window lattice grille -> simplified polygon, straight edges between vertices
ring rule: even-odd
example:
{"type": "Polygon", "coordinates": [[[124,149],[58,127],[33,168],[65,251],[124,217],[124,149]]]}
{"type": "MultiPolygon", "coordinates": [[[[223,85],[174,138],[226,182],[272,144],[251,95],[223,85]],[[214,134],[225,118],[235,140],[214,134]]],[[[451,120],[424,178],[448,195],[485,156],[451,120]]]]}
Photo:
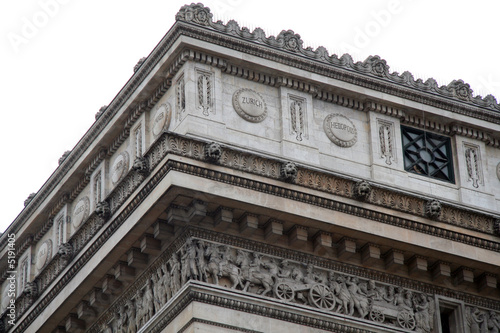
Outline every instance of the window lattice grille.
{"type": "Polygon", "coordinates": [[[453,167],[452,160],[450,138],[416,129],[401,126],[402,134],[404,161],[405,170],[414,173],[454,183],[453,167]]]}

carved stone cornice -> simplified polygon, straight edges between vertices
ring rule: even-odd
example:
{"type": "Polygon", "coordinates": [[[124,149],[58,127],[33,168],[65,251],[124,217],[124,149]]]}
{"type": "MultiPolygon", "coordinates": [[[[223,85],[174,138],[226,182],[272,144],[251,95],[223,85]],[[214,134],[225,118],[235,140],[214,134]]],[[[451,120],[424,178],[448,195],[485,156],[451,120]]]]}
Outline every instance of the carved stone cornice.
{"type": "Polygon", "coordinates": [[[237,22],[230,20],[226,25],[222,21],[212,22],[210,9],[200,4],[193,4],[182,7],[176,17],[177,22],[188,24],[191,28],[189,32],[193,37],[209,41],[212,43],[253,54],[282,63],[288,64],[313,72],[321,72],[341,80],[417,101],[447,109],[473,117],[498,123],[500,119],[500,106],[493,95],[489,95],[484,98],[472,95],[472,90],[469,85],[461,80],[454,80],[446,86],[439,86],[434,79],[423,80],[419,79],[415,80],[412,74],[407,71],[402,74],[395,72],[390,72],[386,61],[378,56],[371,56],[362,62],[354,62],[350,55],[346,54],[339,58],[336,54],[330,55],[324,47],[319,47],[315,50],[309,47],[304,48],[302,38],[291,30],[284,30],[277,36],[271,36],[267,37],[263,29],[257,27],[252,33],[246,28],[240,28],[237,22]],[[217,32],[219,36],[217,40],[209,35],[209,31],[217,32]],[[202,15],[208,19],[201,21],[196,19],[196,15],[202,15]],[[281,51],[278,57],[272,49],[281,51]],[[227,41],[220,37],[222,35],[228,36],[227,41]],[[323,67],[318,64],[324,64],[329,67],[323,67]],[[185,15],[189,11],[193,15],[185,15]]]}
{"type": "Polygon", "coordinates": [[[183,333],[192,325],[196,323],[202,323],[202,324],[221,328],[226,329],[237,332],[254,333],[262,333],[259,331],[248,329],[243,328],[231,325],[223,324],[216,322],[208,320],[197,318],[193,318],[183,326],[178,332],[179,333],[183,333]]]}
{"type": "MultiPolygon", "coordinates": [[[[121,213],[106,223],[106,232],[96,239],[88,251],[71,267],[75,274],[93,254],[92,249],[97,249],[126,218],[149,193],[167,172],[174,170],[230,184],[234,186],[247,188],[333,210],[350,214],[451,240],[487,249],[496,252],[500,252],[500,243],[416,221],[337,201],[280,186],[267,184],[262,182],[200,167],[172,160],[165,164],[144,184],[145,176],[132,170],[106,198],[110,205],[110,216],[112,216],[130,196],[138,186],[143,184],[143,189],[121,213]]],[[[169,153],[192,158],[201,161],[205,159],[205,142],[166,132],[154,143],[146,155],[149,164],[153,170],[164,158],[169,153]]],[[[281,176],[281,161],[232,149],[224,146],[219,165],[279,180],[281,176]]],[[[300,167],[294,184],[350,198],[356,198],[353,190],[357,180],[341,177],[328,173],[300,167]]],[[[371,184],[373,193],[367,202],[418,215],[423,216],[426,199],[409,195],[378,187],[371,184]]],[[[493,233],[493,217],[446,205],[444,205],[440,220],[487,233],[493,233]],[[466,221],[473,221],[473,225],[469,225],[466,221]]],[[[76,255],[103,226],[103,221],[93,213],[69,241],[72,245],[76,255]]],[[[45,290],[46,286],[62,271],[56,257],[48,264],[37,280],[39,284],[37,290],[45,290]]],[[[66,279],[61,279],[44,299],[58,292],[66,283],[66,279]]]]}
{"type": "MultiPolygon", "coordinates": [[[[17,233],[20,228],[60,182],[81,156],[82,156],[112,119],[130,98],[134,92],[157,64],[163,57],[182,32],[177,29],[172,29],[162,40],[162,41],[149,56],[146,60],[97,119],[71,152],[37,193],[35,197],[29,203],[21,212],[0,238],[0,247],[5,246],[7,239],[6,235],[10,233],[17,233]]],[[[87,173],[80,181],[78,188],[71,192],[70,196],[70,200],[74,200],[78,194],[88,184],[87,173]]],[[[178,58],[174,58],[170,70],[177,70],[185,61],[185,55],[182,55],[178,58]]],[[[148,100],[149,104],[160,98],[157,90],[148,100]]],[[[166,91],[161,84],[158,88],[161,95],[166,91]]],[[[132,103],[130,108],[136,108],[136,103],[132,103]]],[[[167,70],[168,78],[172,76],[171,72],[167,70]]],[[[87,167],[87,171],[91,168],[92,162],[87,167]]],[[[96,154],[101,156],[101,151],[96,154]]]]}
{"type": "MultiPolygon", "coordinates": [[[[326,331],[344,333],[369,333],[373,331],[367,329],[362,329],[346,323],[340,323],[337,321],[322,319],[303,314],[292,314],[287,307],[278,309],[274,306],[262,304],[255,304],[248,300],[235,300],[234,298],[222,295],[214,295],[215,293],[207,288],[199,288],[196,284],[188,285],[186,293],[182,295],[178,305],[172,310],[164,314],[161,319],[148,331],[158,333],[163,332],[167,325],[189,304],[193,302],[198,302],[218,306],[224,308],[253,314],[294,323],[305,326],[320,329],[326,331]]],[[[236,331],[252,333],[257,333],[261,331],[250,330],[194,318],[193,318],[178,332],[183,332],[192,322],[200,322],[218,327],[230,329],[236,331]]]]}

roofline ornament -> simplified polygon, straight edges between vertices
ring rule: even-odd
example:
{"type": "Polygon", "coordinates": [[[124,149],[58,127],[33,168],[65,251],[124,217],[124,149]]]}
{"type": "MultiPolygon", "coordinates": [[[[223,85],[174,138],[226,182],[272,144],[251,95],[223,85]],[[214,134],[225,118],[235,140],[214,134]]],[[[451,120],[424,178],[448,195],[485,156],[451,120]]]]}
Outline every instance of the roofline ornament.
{"type": "Polygon", "coordinates": [[[257,28],[252,32],[246,27],[240,27],[236,21],[230,20],[225,24],[219,19],[216,23],[212,19],[213,15],[209,8],[200,3],[183,6],[176,15],[176,20],[204,26],[223,33],[299,55],[337,67],[378,78],[394,83],[418,90],[422,92],[436,94],[450,99],[499,112],[500,106],[495,97],[490,94],[483,98],[481,95],[473,96],[473,91],[468,84],[461,80],[454,80],[447,85],[439,86],[435,78],[428,78],[425,82],[420,78],[416,80],[410,72],[406,71],[401,74],[397,72],[390,72],[386,61],[377,55],[368,57],[363,61],[354,62],[352,56],[346,53],[339,57],[335,54],[330,55],[325,47],[321,46],[314,50],[310,47],[303,48],[304,43],[299,34],[291,30],[282,30],[277,37],[273,36],[268,37],[262,28],[257,28]]]}

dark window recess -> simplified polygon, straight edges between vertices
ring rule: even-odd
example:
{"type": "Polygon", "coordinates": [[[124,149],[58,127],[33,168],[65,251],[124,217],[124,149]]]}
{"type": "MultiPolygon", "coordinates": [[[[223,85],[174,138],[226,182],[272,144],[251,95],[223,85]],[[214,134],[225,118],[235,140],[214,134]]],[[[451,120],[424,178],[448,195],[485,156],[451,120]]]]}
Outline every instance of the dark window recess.
{"type": "Polygon", "coordinates": [[[401,126],[404,161],[404,166],[406,171],[454,183],[453,167],[451,149],[450,138],[427,132],[417,129],[401,126]]]}

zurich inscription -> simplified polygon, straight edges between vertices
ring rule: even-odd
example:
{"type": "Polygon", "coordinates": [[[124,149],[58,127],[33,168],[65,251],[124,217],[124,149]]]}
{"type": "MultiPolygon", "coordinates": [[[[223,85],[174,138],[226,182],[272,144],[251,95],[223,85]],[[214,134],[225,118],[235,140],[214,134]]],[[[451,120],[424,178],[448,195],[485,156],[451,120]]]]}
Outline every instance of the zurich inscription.
{"type": "Polygon", "coordinates": [[[325,133],[332,142],[341,147],[350,147],[354,145],[357,141],[357,131],[355,126],[350,119],[340,114],[329,114],[325,119],[323,125],[325,133]]]}
{"type": "Polygon", "coordinates": [[[233,106],[238,115],[244,119],[251,122],[261,122],[266,118],[267,114],[267,107],[265,102],[261,95],[255,91],[247,88],[243,88],[236,91],[233,95],[233,106]]]}

